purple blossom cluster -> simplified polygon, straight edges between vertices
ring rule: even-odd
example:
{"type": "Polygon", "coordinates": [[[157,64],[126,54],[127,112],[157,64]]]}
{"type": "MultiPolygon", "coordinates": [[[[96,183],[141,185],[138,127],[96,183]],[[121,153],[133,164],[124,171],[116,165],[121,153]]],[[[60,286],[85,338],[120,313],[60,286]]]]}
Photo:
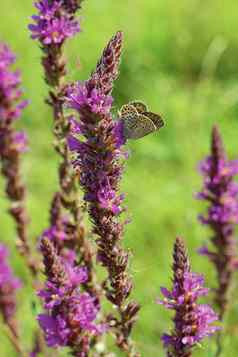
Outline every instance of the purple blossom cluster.
{"type": "MultiPolygon", "coordinates": [[[[102,89],[94,86],[90,80],[83,83],[77,83],[75,86],[70,88],[68,95],[68,105],[80,113],[80,122],[75,122],[72,135],[68,141],[70,149],[76,154],[76,158],[73,163],[76,168],[80,169],[80,183],[85,190],[84,200],[90,204],[90,213],[96,225],[101,223],[96,221],[102,217],[99,216],[104,215],[108,222],[123,211],[121,204],[124,196],[117,193],[122,171],[122,165],[120,160],[125,157],[124,153],[117,144],[122,139],[115,134],[119,133],[116,130],[117,123],[113,121],[109,112],[111,107],[112,99],[110,95],[105,95],[102,89]],[[80,140],[75,134],[80,133],[86,140],[80,140]]],[[[114,235],[120,235],[121,226],[114,222],[114,235]]]]}
{"type": "Polygon", "coordinates": [[[68,248],[72,245],[74,247],[75,232],[71,230],[73,227],[72,227],[69,220],[66,217],[56,225],[51,226],[42,233],[42,237],[44,237],[48,239],[53,242],[55,247],[57,247],[58,254],[60,254],[62,258],[63,259],[67,262],[73,266],[76,260],[77,256],[76,251],[73,249],[68,248]]]}
{"type": "Polygon", "coordinates": [[[222,140],[218,129],[215,125],[212,132],[211,154],[200,164],[200,171],[203,177],[204,181],[203,187],[201,191],[197,196],[198,199],[208,202],[208,209],[207,214],[199,216],[201,223],[211,228],[213,235],[211,241],[213,248],[211,251],[207,246],[203,246],[199,251],[202,255],[206,255],[215,266],[218,278],[218,287],[216,295],[216,299],[220,312],[221,319],[226,308],[227,300],[227,293],[231,282],[232,272],[237,269],[238,263],[237,244],[234,237],[235,226],[238,224],[238,185],[234,178],[238,173],[238,160],[228,160],[224,150],[222,140]]]}
{"type": "Polygon", "coordinates": [[[165,288],[161,288],[161,291],[164,296],[164,300],[159,300],[158,302],[167,308],[175,311],[174,324],[174,329],[172,334],[165,334],[161,337],[165,347],[170,352],[169,356],[175,356],[186,357],[191,355],[192,348],[204,338],[213,334],[220,328],[213,325],[213,322],[217,320],[217,316],[210,306],[205,304],[198,304],[197,301],[199,297],[207,295],[208,289],[204,287],[204,279],[202,275],[191,272],[190,265],[183,242],[180,238],[177,237],[174,248],[174,254],[173,273],[174,273],[172,290],[170,291],[165,288]]]}
{"type": "Polygon", "coordinates": [[[87,267],[88,279],[86,284],[84,284],[85,290],[89,292],[97,295],[97,289],[92,282],[93,278],[92,261],[93,252],[89,241],[85,239],[85,230],[84,226],[81,222],[81,217],[78,217],[78,221],[74,222],[68,212],[62,212],[65,214],[62,214],[61,197],[60,193],[56,192],[53,199],[50,214],[50,227],[42,233],[41,237],[49,239],[52,243],[58,255],[60,255],[62,260],[73,266],[78,265],[79,261],[87,267]]]}
{"type": "Polygon", "coordinates": [[[56,252],[51,242],[46,238],[42,238],[41,244],[41,248],[44,258],[45,272],[47,279],[44,288],[39,291],[39,295],[44,303],[45,313],[38,315],[39,323],[44,332],[47,343],[49,347],[68,346],[72,348],[76,356],[85,356],[79,351],[86,348],[85,342],[90,340],[85,339],[85,335],[96,336],[102,334],[105,330],[106,324],[96,324],[95,320],[97,319],[100,309],[99,303],[96,297],[92,296],[88,293],[81,291],[80,287],[88,280],[87,268],[79,266],[73,266],[60,257],[56,252]]]}
{"type": "Polygon", "coordinates": [[[103,285],[108,300],[118,308],[119,317],[111,317],[113,325],[116,326],[117,345],[124,351],[132,351],[133,347],[130,342],[129,336],[139,308],[138,304],[132,302],[127,304],[126,301],[132,288],[132,282],[127,272],[129,253],[121,248],[121,240],[123,235],[124,223],[120,221],[120,215],[124,210],[122,203],[124,198],[123,194],[119,193],[119,187],[126,153],[123,148],[124,141],[122,135],[122,130],[118,127],[119,123],[114,121],[110,112],[112,101],[111,95],[113,83],[117,76],[121,50],[122,38],[122,33],[118,32],[109,42],[104,50],[95,70],[87,81],[74,84],[69,87],[66,98],[69,107],[75,110],[81,120],[74,119],[71,128],[72,132],[68,140],[69,146],[75,157],[73,164],[80,173],[80,184],[84,191],[84,199],[87,203],[87,208],[94,227],[93,231],[96,235],[97,251],[97,260],[108,270],[108,276],[103,285]]]}
{"type": "MultiPolygon", "coordinates": [[[[68,101],[68,105],[72,108],[78,111],[83,107],[88,107],[92,113],[100,115],[105,115],[110,112],[113,101],[112,95],[107,95],[99,88],[94,88],[90,89],[88,82],[78,82],[73,87],[69,87],[67,95],[68,101]]],[[[79,123],[78,126],[74,129],[78,129],[78,133],[82,133],[81,132],[79,123]]]]}
{"type": "Polygon", "coordinates": [[[118,195],[117,192],[118,187],[117,182],[119,181],[122,171],[120,165],[115,163],[125,156],[118,143],[122,143],[122,139],[119,132],[116,128],[118,124],[113,122],[109,113],[112,102],[112,97],[105,94],[96,88],[90,89],[87,81],[83,83],[78,83],[72,88],[68,94],[68,103],[70,107],[80,112],[86,110],[90,111],[92,117],[101,116],[105,116],[99,125],[98,130],[105,133],[105,138],[98,137],[97,142],[95,137],[88,137],[87,142],[81,141],[74,134],[87,135],[88,128],[87,123],[79,122],[74,122],[73,135],[69,136],[68,142],[70,150],[77,153],[77,157],[74,162],[74,166],[80,168],[81,175],[80,182],[85,190],[84,200],[91,203],[97,202],[98,207],[106,210],[114,215],[119,215],[122,211],[121,203],[123,199],[123,195],[118,195]],[[94,142],[101,149],[102,155],[98,152],[92,159],[92,148],[90,144],[94,142]],[[113,166],[105,172],[104,168],[113,162],[113,166]],[[107,146],[106,135],[111,142],[111,146],[107,146]],[[95,169],[97,166],[97,171],[92,169],[91,164],[95,169]],[[110,175],[107,174],[108,170],[110,170],[110,175]]]}
{"type": "Polygon", "coordinates": [[[94,203],[99,207],[108,211],[113,215],[118,215],[122,210],[121,203],[123,199],[123,195],[118,195],[117,193],[122,171],[122,164],[120,160],[125,157],[125,153],[122,148],[123,140],[122,135],[122,131],[118,130],[119,123],[113,120],[110,112],[113,100],[111,95],[113,80],[118,72],[120,46],[122,39],[122,35],[119,31],[111,40],[105,49],[95,71],[89,80],[84,82],[79,82],[73,85],[69,86],[66,99],[69,107],[75,110],[80,114],[80,121],[74,120],[72,127],[72,133],[69,137],[68,141],[71,151],[75,152],[77,157],[73,165],[81,171],[80,182],[85,191],[85,199],[87,202],[94,203]],[[80,140],[77,136],[82,135],[86,140],[80,140]]]}
{"type": "Polygon", "coordinates": [[[20,87],[21,83],[21,77],[19,71],[13,71],[11,67],[15,62],[15,56],[7,46],[6,44],[0,43],[0,151],[9,150],[8,147],[10,147],[16,152],[22,152],[26,150],[27,144],[27,140],[25,132],[19,132],[10,130],[12,122],[19,118],[23,109],[27,106],[27,101],[22,99],[22,95],[23,93],[20,87]]]}
{"type": "Polygon", "coordinates": [[[21,286],[20,280],[14,276],[8,262],[8,256],[9,254],[7,248],[2,244],[0,244],[0,309],[3,316],[4,320],[11,328],[15,330],[14,322],[14,316],[16,308],[16,292],[21,286]]]}
{"type": "MultiPolygon", "coordinates": [[[[42,62],[45,72],[45,79],[50,88],[47,103],[53,108],[55,143],[55,148],[61,159],[58,172],[59,188],[52,199],[49,228],[44,231],[40,238],[39,249],[43,257],[44,272],[46,280],[39,288],[39,281],[35,281],[43,312],[37,316],[39,330],[35,332],[33,345],[30,353],[31,357],[44,353],[47,346],[54,348],[68,347],[71,355],[79,357],[111,355],[106,346],[102,353],[95,347],[100,347],[104,333],[110,333],[115,339],[115,344],[129,357],[140,357],[130,336],[140,307],[135,301],[128,301],[133,285],[128,269],[130,253],[121,245],[126,222],[122,219],[124,196],[119,189],[127,153],[124,148],[123,120],[114,120],[111,112],[113,100],[112,93],[113,85],[118,76],[123,36],[121,32],[117,32],[104,49],[102,55],[88,80],[65,85],[66,64],[63,51],[65,42],[81,30],[76,14],[83,0],[39,0],[35,4],[38,14],[32,16],[33,24],[29,25],[32,38],[39,41],[43,55],[42,62]],[[84,208],[88,213],[93,227],[92,232],[96,241],[90,241],[85,233],[78,193],[78,185],[82,187],[84,208]],[[108,272],[105,278],[99,285],[94,263],[100,263],[108,272]],[[102,300],[104,295],[114,309],[102,312],[102,300]],[[65,112],[66,107],[75,112],[71,117],[65,112]],[[43,331],[45,341],[40,337],[43,331]]],[[[204,179],[204,185],[197,197],[209,203],[208,213],[200,217],[201,222],[211,228],[214,234],[212,238],[213,250],[202,247],[199,252],[207,256],[216,266],[219,285],[215,295],[220,311],[219,317],[222,319],[228,299],[227,294],[233,272],[238,266],[238,259],[234,237],[235,226],[238,222],[238,186],[233,177],[238,174],[238,161],[228,161],[224,151],[218,129],[214,127],[212,135],[211,155],[202,162],[200,169],[204,179]]],[[[12,204],[9,211],[15,220],[18,236],[18,246],[34,278],[38,276],[39,266],[33,259],[28,239],[27,227],[29,220],[25,206],[25,186],[21,183],[20,166],[20,155],[26,148],[27,141],[25,133],[15,131],[12,124],[20,115],[27,102],[22,100],[20,72],[10,70],[16,58],[5,44],[0,44],[0,156],[3,174],[7,180],[6,193],[12,204]]],[[[195,346],[206,337],[211,336],[220,328],[213,323],[219,318],[208,304],[198,304],[198,299],[207,295],[209,290],[205,288],[203,276],[192,272],[183,240],[177,237],[174,247],[173,260],[173,285],[171,290],[161,288],[163,299],[157,302],[174,312],[172,333],[163,335],[162,340],[168,357],[190,357],[195,346]]],[[[0,311],[10,333],[10,338],[19,356],[26,356],[18,335],[14,316],[16,308],[16,293],[22,284],[15,278],[7,262],[8,250],[0,244],[0,311]]]]}
{"type": "MultiPolygon", "coordinates": [[[[28,25],[32,33],[32,38],[39,40],[43,53],[42,63],[44,67],[46,81],[51,87],[47,101],[52,106],[54,118],[55,149],[60,156],[62,160],[58,171],[60,187],[59,191],[55,193],[51,205],[50,227],[42,234],[52,241],[58,253],[67,260],[73,262],[76,258],[78,252],[79,244],[83,245],[83,239],[84,231],[82,221],[80,225],[80,209],[78,203],[78,194],[75,187],[75,175],[72,169],[70,160],[68,156],[68,151],[66,143],[66,138],[68,131],[68,119],[63,113],[63,102],[60,93],[62,89],[62,85],[66,71],[62,46],[65,41],[80,31],[79,23],[75,16],[76,11],[81,7],[82,0],[44,0],[34,3],[38,11],[38,15],[32,17],[36,24],[28,25]]],[[[83,249],[86,251],[87,247],[83,249]]],[[[88,256],[90,255],[87,250],[88,256]]]]}
{"type": "Polygon", "coordinates": [[[76,33],[80,31],[79,22],[72,15],[73,9],[78,9],[74,6],[73,2],[68,4],[68,1],[60,1],[56,0],[52,1],[48,0],[42,0],[35,3],[35,7],[36,7],[38,11],[38,15],[31,16],[34,21],[34,24],[29,25],[29,29],[31,30],[33,39],[37,39],[45,46],[53,44],[61,44],[68,38],[73,37],[76,33]]]}
{"type": "Polygon", "coordinates": [[[229,161],[222,157],[216,162],[214,162],[214,157],[210,156],[202,162],[200,166],[200,171],[204,178],[204,186],[202,191],[198,194],[198,198],[213,203],[209,208],[207,215],[201,215],[200,219],[203,225],[210,225],[216,222],[220,224],[229,226],[225,231],[226,234],[226,230],[230,234],[230,225],[238,224],[238,184],[233,179],[238,173],[238,160],[229,161]],[[218,195],[220,199],[216,199],[218,195]]]}
{"type": "Polygon", "coordinates": [[[8,47],[4,44],[0,44],[0,149],[1,171],[6,180],[6,194],[11,203],[11,207],[9,211],[15,222],[17,231],[18,238],[17,245],[21,254],[24,256],[28,266],[32,273],[36,274],[35,264],[32,259],[28,242],[27,229],[29,218],[26,210],[25,199],[26,188],[21,178],[20,164],[21,160],[21,153],[25,151],[27,147],[27,138],[25,133],[21,131],[16,131],[13,124],[20,117],[22,110],[26,105],[28,101],[22,100],[22,95],[20,71],[12,71],[12,66],[15,61],[15,57],[8,47]]]}
{"type": "MultiPolygon", "coordinates": [[[[15,62],[15,57],[6,44],[0,43],[0,128],[3,128],[7,126],[13,121],[19,118],[21,114],[23,108],[27,105],[27,101],[21,99],[22,95],[22,91],[20,87],[21,83],[21,77],[19,71],[14,71],[10,68],[15,62]]],[[[16,143],[21,142],[22,138],[20,136],[16,138],[16,143]]]]}
{"type": "Polygon", "coordinates": [[[75,227],[72,223],[70,219],[66,214],[62,216],[61,211],[60,194],[56,193],[53,200],[51,210],[51,221],[50,227],[45,230],[42,234],[40,239],[43,237],[49,239],[53,244],[57,252],[61,257],[63,259],[69,264],[73,266],[76,262],[77,254],[77,235],[75,231],[75,227]]]}

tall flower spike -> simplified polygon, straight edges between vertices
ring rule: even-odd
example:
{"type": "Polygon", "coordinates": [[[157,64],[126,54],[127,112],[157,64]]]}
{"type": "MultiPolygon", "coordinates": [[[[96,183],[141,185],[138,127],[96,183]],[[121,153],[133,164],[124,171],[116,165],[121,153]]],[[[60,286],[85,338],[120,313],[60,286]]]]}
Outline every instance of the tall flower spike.
{"type": "Polygon", "coordinates": [[[91,81],[96,81],[91,85],[95,85],[100,88],[102,92],[106,95],[111,94],[113,87],[113,82],[117,79],[118,75],[118,71],[119,67],[122,48],[123,37],[123,33],[119,31],[115,35],[109,42],[105,48],[101,57],[97,64],[95,72],[93,72],[91,77],[91,81]]]}
{"type": "Polygon", "coordinates": [[[73,267],[58,255],[52,243],[46,238],[42,238],[41,243],[41,249],[44,259],[45,273],[47,280],[43,289],[38,292],[44,304],[45,312],[37,316],[41,327],[44,332],[47,343],[49,347],[67,346],[71,348],[72,355],[80,357],[88,356],[91,341],[104,332],[106,328],[106,324],[98,324],[94,321],[97,319],[100,310],[100,306],[97,298],[90,294],[81,291],[82,284],[86,282],[88,278],[87,269],[84,267],[73,267]]]}
{"type": "Polygon", "coordinates": [[[62,49],[66,40],[74,36],[80,29],[79,23],[75,16],[76,6],[74,12],[72,7],[68,1],[48,0],[42,0],[35,3],[35,6],[38,11],[38,14],[33,16],[32,17],[34,23],[29,25],[29,28],[31,32],[31,38],[39,40],[44,55],[42,59],[42,63],[45,71],[45,79],[48,84],[53,87],[58,87],[62,84],[62,80],[66,72],[62,49]]]}
{"type": "Polygon", "coordinates": [[[191,273],[190,265],[182,239],[177,238],[174,246],[173,263],[173,286],[171,292],[165,288],[161,288],[161,291],[164,296],[164,300],[159,300],[158,303],[163,305],[167,308],[175,311],[175,315],[173,320],[174,324],[174,328],[172,334],[163,334],[162,339],[163,343],[169,357],[188,357],[192,355],[193,348],[206,337],[210,336],[216,332],[218,327],[213,325],[213,321],[217,321],[218,317],[209,305],[199,304],[197,303],[197,299],[201,296],[207,295],[209,289],[203,288],[204,280],[201,274],[191,273]]]}
{"type": "Polygon", "coordinates": [[[213,236],[210,240],[214,249],[210,250],[206,245],[199,250],[202,255],[206,255],[214,265],[217,273],[218,285],[215,295],[215,301],[219,310],[219,317],[222,321],[226,309],[229,298],[228,294],[234,272],[238,266],[237,246],[234,235],[235,226],[238,224],[238,185],[234,180],[234,176],[238,174],[238,161],[231,161],[227,159],[220,134],[217,126],[214,126],[212,131],[211,154],[200,165],[200,170],[204,180],[203,188],[196,198],[206,201],[208,204],[208,209],[207,214],[199,216],[201,223],[211,228],[213,236]]]}
{"type": "Polygon", "coordinates": [[[24,107],[27,105],[27,101],[22,100],[21,79],[19,71],[13,71],[11,68],[15,61],[15,56],[5,44],[0,43],[0,156],[2,173],[6,180],[6,193],[8,198],[11,202],[11,207],[9,211],[16,224],[18,239],[17,244],[20,252],[24,257],[31,272],[35,275],[37,270],[31,252],[30,246],[28,240],[28,236],[27,227],[29,222],[29,218],[26,209],[25,197],[26,195],[26,189],[22,180],[20,168],[21,164],[21,154],[26,150],[27,144],[26,134],[15,130],[13,124],[20,116],[24,107]]]}
{"type": "Polygon", "coordinates": [[[110,113],[112,98],[109,94],[112,89],[112,84],[118,72],[119,56],[121,49],[122,34],[119,32],[109,43],[104,51],[96,69],[88,81],[77,83],[69,88],[67,99],[69,107],[75,109],[81,120],[75,121],[72,134],[69,138],[69,146],[75,156],[74,165],[80,172],[80,184],[84,191],[84,197],[90,217],[94,226],[93,230],[97,237],[96,242],[98,247],[97,260],[108,270],[108,279],[103,283],[107,299],[116,306],[119,313],[119,319],[115,316],[110,317],[111,322],[114,327],[118,346],[132,357],[136,355],[130,340],[130,333],[139,308],[137,304],[126,302],[132,288],[132,282],[127,272],[129,255],[121,246],[124,228],[124,224],[120,220],[120,215],[124,210],[122,205],[123,195],[118,192],[123,168],[123,161],[126,156],[121,145],[123,141],[116,121],[114,121],[110,113]],[[79,134],[84,140],[78,139],[79,134]]]}
{"type": "Polygon", "coordinates": [[[62,94],[64,90],[64,83],[66,71],[66,66],[63,54],[63,48],[66,41],[80,31],[79,21],[76,17],[76,11],[81,8],[82,0],[41,0],[36,3],[38,14],[32,17],[35,23],[29,26],[32,34],[32,38],[39,40],[43,53],[42,63],[45,71],[45,79],[50,88],[48,102],[53,109],[54,119],[55,149],[61,157],[61,161],[58,172],[60,188],[55,194],[52,200],[51,208],[50,227],[43,232],[43,236],[51,240],[57,248],[57,252],[69,262],[75,265],[78,252],[86,265],[87,265],[89,277],[88,281],[91,289],[93,288],[92,277],[92,250],[89,243],[85,240],[85,229],[82,220],[81,204],[79,199],[78,190],[76,183],[76,174],[72,168],[70,155],[67,147],[66,140],[71,124],[68,116],[64,115],[62,94]]]}

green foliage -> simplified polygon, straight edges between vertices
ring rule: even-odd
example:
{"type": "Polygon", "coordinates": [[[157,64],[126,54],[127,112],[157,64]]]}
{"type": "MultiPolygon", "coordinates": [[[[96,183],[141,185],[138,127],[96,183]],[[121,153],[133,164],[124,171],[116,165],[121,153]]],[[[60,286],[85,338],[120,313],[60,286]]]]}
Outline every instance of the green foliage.
{"type": "MultiPolygon", "coordinates": [[[[83,32],[68,44],[67,51],[71,79],[84,79],[91,72],[104,45],[116,30],[123,30],[125,34],[125,45],[120,77],[115,87],[115,113],[122,104],[130,100],[139,99],[147,103],[152,110],[161,113],[167,124],[161,131],[128,145],[131,153],[123,183],[123,189],[127,194],[128,211],[133,220],[127,228],[125,243],[131,250],[133,255],[131,270],[135,283],[134,295],[143,306],[134,336],[144,356],[159,356],[163,354],[160,339],[161,332],[169,329],[171,325],[167,311],[154,303],[161,285],[170,285],[171,252],[175,236],[180,235],[186,239],[194,270],[206,274],[208,286],[215,286],[215,277],[210,264],[196,254],[196,250],[210,234],[197,223],[196,215],[205,208],[192,197],[202,183],[196,171],[197,162],[208,152],[210,131],[212,123],[219,122],[229,154],[233,158],[238,157],[237,139],[238,125],[237,36],[237,23],[238,3],[233,0],[211,0],[207,2],[196,0],[163,0],[135,1],[84,0],[82,19],[83,32]]],[[[52,120],[50,111],[43,102],[47,94],[40,62],[40,49],[29,37],[27,25],[33,10],[30,0],[8,0],[1,3],[1,39],[9,43],[19,58],[17,65],[23,72],[23,78],[26,95],[31,102],[18,126],[27,130],[30,138],[30,151],[25,155],[24,166],[25,179],[29,187],[29,209],[32,215],[31,233],[34,240],[47,225],[49,203],[53,193],[57,188],[57,159],[52,147],[52,120]]],[[[15,234],[7,213],[1,215],[1,239],[8,243],[12,249],[12,265],[27,285],[28,278],[14,247],[15,234]]],[[[231,309],[225,344],[224,357],[235,356],[238,346],[238,326],[237,303],[231,309]]],[[[30,289],[25,289],[19,297],[20,304],[19,315],[22,327],[22,333],[29,345],[29,328],[32,324],[30,289]]],[[[214,346],[207,340],[194,356],[213,356],[214,346]]],[[[5,337],[1,335],[0,356],[15,355],[5,337]]],[[[0,209],[6,211],[8,202],[0,201],[0,209]]],[[[2,192],[4,185],[0,178],[0,185],[2,192]]]]}

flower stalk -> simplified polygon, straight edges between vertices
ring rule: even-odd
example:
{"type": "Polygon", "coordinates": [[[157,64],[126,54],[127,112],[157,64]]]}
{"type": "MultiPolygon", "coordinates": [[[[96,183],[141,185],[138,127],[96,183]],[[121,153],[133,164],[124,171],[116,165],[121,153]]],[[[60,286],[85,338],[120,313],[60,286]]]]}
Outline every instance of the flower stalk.
{"type": "Polygon", "coordinates": [[[173,286],[171,292],[165,288],[160,288],[164,298],[163,300],[158,300],[158,303],[163,305],[167,308],[175,311],[175,315],[173,319],[174,327],[171,334],[163,334],[162,339],[168,357],[191,357],[194,347],[198,345],[205,337],[212,335],[220,328],[212,324],[218,319],[218,317],[209,305],[202,304],[198,304],[197,301],[199,297],[207,295],[208,289],[204,287],[204,279],[202,275],[191,272],[190,264],[184,244],[181,238],[177,238],[174,246],[173,261],[173,286]]]}
{"type": "Polygon", "coordinates": [[[21,167],[21,156],[27,147],[27,138],[25,132],[16,131],[14,127],[14,123],[21,115],[22,111],[28,103],[22,99],[21,78],[19,71],[14,71],[10,68],[15,62],[15,56],[6,45],[1,43],[0,46],[0,149],[1,171],[6,180],[6,194],[11,204],[9,212],[15,222],[16,226],[18,240],[17,241],[17,246],[20,253],[24,258],[29,269],[34,278],[37,273],[37,265],[35,262],[29,242],[28,231],[29,218],[26,207],[26,187],[22,180],[21,167]]]}
{"type": "Polygon", "coordinates": [[[95,322],[98,316],[100,309],[98,298],[86,292],[81,291],[82,284],[86,282],[88,278],[87,269],[83,266],[72,267],[72,265],[66,262],[62,257],[58,255],[54,246],[51,241],[46,238],[42,238],[41,243],[41,249],[44,259],[45,274],[47,278],[44,288],[39,291],[39,295],[44,303],[45,312],[37,316],[41,327],[44,332],[46,341],[48,346],[53,348],[66,346],[70,347],[73,356],[82,357],[88,356],[91,346],[91,341],[95,339],[100,335],[104,333],[106,329],[106,324],[100,324],[95,322]]]}
{"type": "Polygon", "coordinates": [[[219,311],[219,319],[222,320],[226,311],[229,300],[229,291],[231,286],[234,273],[237,269],[238,263],[237,244],[234,236],[235,228],[238,223],[238,185],[234,180],[234,176],[238,174],[238,160],[231,161],[227,158],[220,133],[218,127],[214,126],[212,131],[211,150],[211,154],[200,164],[200,170],[204,179],[204,183],[201,192],[197,195],[198,199],[205,201],[208,205],[207,214],[198,216],[202,224],[209,227],[212,233],[210,241],[212,245],[211,251],[207,246],[203,246],[199,251],[202,255],[207,256],[214,266],[216,271],[218,285],[215,291],[215,295],[214,299],[219,311]]]}
{"type": "Polygon", "coordinates": [[[29,26],[33,39],[37,39],[40,43],[43,55],[42,62],[45,74],[45,80],[49,87],[49,96],[46,102],[52,107],[54,120],[55,149],[61,158],[61,161],[58,172],[60,188],[53,197],[51,206],[50,227],[44,234],[53,241],[58,250],[59,254],[70,256],[73,264],[77,257],[76,254],[73,260],[74,252],[80,253],[80,258],[88,268],[89,279],[87,284],[93,286],[92,259],[92,250],[89,243],[86,239],[85,228],[82,221],[82,216],[81,203],[76,182],[77,173],[72,169],[71,158],[66,141],[70,128],[71,123],[68,116],[64,114],[63,105],[64,105],[63,94],[65,85],[66,65],[63,52],[64,46],[68,39],[81,31],[79,22],[76,17],[76,13],[81,7],[82,0],[71,0],[58,1],[43,0],[37,2],[35,5],[38,11],[38,15],[32,17],[34,23],[29,26]]]}
{"type": "Polygon", "coordinates": [[[75,121],[72,130],[72,134],[69,138],[69,147],[75,156],[74,165],[75,169],[80,171],[79,182],[84,192],[84,198],[93,226],[93,232],[96,236],[97,252],[97,259],[100,264],[107,269],[108,276],[103,285],[107,299],[114,305],[118,314],[110,314],[107,319],[116,336],[117,346],[130,356],[138,356],[134,349],[130,336],[139,308],[138,304],[134,302],[126,302],[132,288],[132,283],[128,271],[129,253],[122,248],[121,243],[123,236],[125,223],[121,222],[120,216],[125,210],[122,205],[124,196],[118,192],[126,154],[122,147],[125,142],[119,121],[114,121],[110,112],[112,103],[111,93],[114,81],[117,77],[122,45],[122,33],[118,32],[109,42],[104,50],[95,70],[87,81],[74,84],[68,88],[66,101],[69,107],[75,110],[79,117],[80,121],[75,121]]]}

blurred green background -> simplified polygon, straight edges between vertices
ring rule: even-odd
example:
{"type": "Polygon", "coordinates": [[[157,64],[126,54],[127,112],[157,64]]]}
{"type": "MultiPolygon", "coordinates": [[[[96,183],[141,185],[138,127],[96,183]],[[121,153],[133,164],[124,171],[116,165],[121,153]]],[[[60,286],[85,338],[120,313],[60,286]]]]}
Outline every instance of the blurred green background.
{"type": "MultiPolygon", "coordinates": [[[[117,1],[101,0],[85,0],[81,14],[83,32],[70,42],[66,49],[70,79],[86,79],[93,68],[103,48],[111,36],[118,30],[124,31],[125,39],[120,78],[116,83],[114,93],[116,111],[123,103],[136,99],[143,100],[154,111],[162,114],[166,122],[165,128],[136,142],[130,142],[128,146],[131,154],[121,188],[127,193],[126,202],[132,222],[126,227],[125,246],[129,247],[133,255],[130,268],[135,284],[134,295],[142,306],[139,319],[133,335],[143,356],[164,356],[160,338],[162,332],[171,329],[171,313],[155,303],[161,285],[170,287],[171,281],[172,248],[176,234],[185,237],[194,271],[206,273],[206,284],[212,288],[216,283],[213,269],[206,259],[198,256],[195,250],[209,237],[210,232],[197,223],[197,214],[205,209],[204,205],[194,199],[194,194],[201,186],[201,179],[197,172],[197,163],[208,153],[211,127],[215,122],[219,124],[231,159],[238,156],[238,57],[237,24],[238,2],[231,0],[180,0],[117,1]]],[[[32,217],[31,234],[34,240],[47,225],[49,204],[53,193],[57,188],[57,158],[52,147],[52,118],[50,110],[44,103],[47,92],[40,63],[41,52],[36,43],[31,40],[27,28],[29,18],[34,12],[31,0],[2,0],[1,6],[0,39],[8,43],[17,54],[18,58],[17,66],[22,70],[25,94],[31,101],[18,126],[27,130],[30,142],[30,151],[25,155],[23,173],[29,188],[28,205],[32,217]]],[[[15,233],[6,212],[8,205],[6,201],[1,199],[1,239],[11,247],[12,264],[24,283],[28,285],[28,276],[14,248],[15,233]]],[[[238,345],[238,303],[234,291],[229,316],[229,326],[224,327],[228,335],[224,340],[224,357],[236,356],[238,345]]],[[[18,313],[21,325],[21,333],[28,346],[31,341],[30,329],[32,322],[30,288],[26,288],[18,295],[20,306],[18,313]]],[[[214,356],[214,341],[206,340],[193,356],[214,356]]],[[[0,335],[0,356],[16,356],[5,337],[0,335]]],[[[4,191],[4,183],[0,178],[1,198],[4,191]]]]}

